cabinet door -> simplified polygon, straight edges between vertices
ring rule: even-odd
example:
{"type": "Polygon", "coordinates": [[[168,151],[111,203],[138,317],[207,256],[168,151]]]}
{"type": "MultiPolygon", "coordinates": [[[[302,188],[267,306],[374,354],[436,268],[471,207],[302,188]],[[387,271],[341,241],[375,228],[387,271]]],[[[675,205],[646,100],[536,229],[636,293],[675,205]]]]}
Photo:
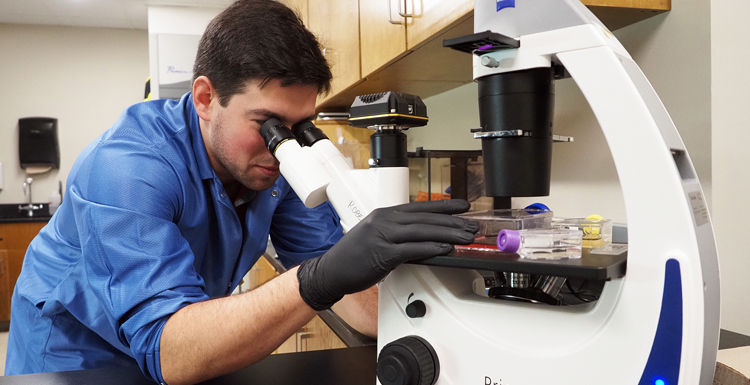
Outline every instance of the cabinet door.
{"type": "MultiPolygon", "coordinates": [[[[334,95],[360,80],[359,8],[358,0],[318,0],[308,10],[308,27],[316,36],[323,46],[325,56],[331,66],[333,77],[330,95],[334,95]]],[[[319,101],[326,100],[324,95],[319,101]]]]}
{"type": "Polygon", "coordinates": [[[315,316],[308,324],[306,324],[302,332],[297,334],[299,342],[298,343],[298,351],[310,351],[336,349],[347,347],[326,324],[319,316],[315,316]]]}
{"type": "MultiPolygon", "coordinates": [[[[17,279],[20,274],[25,254],[29,244],[38,233],[46,224],[46,222],[28,222],[26,223],[14,223],[0,224],[0,249],[7,251],[7,270],[8,294],[12,294],[17,279]]],[[[9,317],[6,319],[0,317],[0,321],[9,320],[9,317]]]]}
{"type": "Polygon", "coordinates": [[[451,1],[439,0],[404,0],[408,14],[413,16],[407,18],[407,41],[408,49],[413,49],[419,44],[457,22],[473,15],[474,0],[455,0],[451,1]]]}
{"type": "Polygon", "coordinates": [[[10,314],[11,292],[9,288],[8,253],[7,250],[0,250],[0,321],[10,320],[10,314]]]}
{"type": "Polygon", "coordinates": [[[326,121],[317,120],[313,123],[327,135],[345,158],[351,160],[352,166],[356,169],[369,169],[368,162],[370,158],[370,137],[374,132],[374,130],[367,129],[349,126],[346,122],[326,121]],[[339,137],[344,138],[341,141],[339,137]]]}
{"type": "Polygon", "coordinates": [[[376,70],[406,53],[406,28],[404,19],[398,15],[400,9],[403,13],[402,0],[360,0],[360,36],[362,77],[366,77],[376,70]],[[390,20],[403,24],[392,24],[390,20]]]}

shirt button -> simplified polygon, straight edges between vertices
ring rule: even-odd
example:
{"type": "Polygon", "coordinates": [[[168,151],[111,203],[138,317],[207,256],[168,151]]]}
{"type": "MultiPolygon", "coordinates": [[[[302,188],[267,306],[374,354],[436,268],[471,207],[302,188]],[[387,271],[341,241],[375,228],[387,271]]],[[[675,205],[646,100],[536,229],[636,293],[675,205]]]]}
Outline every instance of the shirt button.
{"type": "Polygon", "coordinates": [[[279,195],[278,191],[277,190],[273,190],[271,193],[272,196],[275,197],[279,195]]]}
{"type": "Polygon", "coordinates": [[[226,198],[226,194],[222,193],[220,196],[222,197],[220,198],[226,198]]]}

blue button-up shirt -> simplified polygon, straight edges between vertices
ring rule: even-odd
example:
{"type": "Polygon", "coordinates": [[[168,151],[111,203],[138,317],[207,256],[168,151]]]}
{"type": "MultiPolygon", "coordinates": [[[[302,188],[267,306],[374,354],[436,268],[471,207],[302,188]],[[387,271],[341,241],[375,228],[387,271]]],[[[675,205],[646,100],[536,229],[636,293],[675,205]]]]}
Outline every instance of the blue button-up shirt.
{"type": "Polygon", "coordinates": [[[169,316],[188,304],[228,295],[265,250],[269,234],[281,261],[288,267],[322,254],[338,241],[343,234],[336,214],[328,203],[307,210],[282,176],[270,189],[258,192],[248,204],[244,227],[208,159],[191,95],[187,94],[179,101],[162,100],[140,103],[128,108],[115,124],[82,152],[69,174],[66,198],[56,213],[30,245],[12,298],[12,316],[5,374],[14,374],[84,369],[138,364],[145,374],[158,382],[162,382],[159,353],[161,332],[169,316]]]}

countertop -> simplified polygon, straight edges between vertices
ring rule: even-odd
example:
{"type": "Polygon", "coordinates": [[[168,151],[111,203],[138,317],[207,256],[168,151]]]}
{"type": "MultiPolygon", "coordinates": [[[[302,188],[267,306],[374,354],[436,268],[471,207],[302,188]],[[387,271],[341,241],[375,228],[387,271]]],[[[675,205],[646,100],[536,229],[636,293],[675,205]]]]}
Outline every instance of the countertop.
{"type": "MultiPolygon", "coordinates": [[[[377,350],[374,346],[272,355],[256,364],[227,375],[201,383],[209,385],[226,385],[233,384],[256,385],[284,385],[295,384],[318,385],[367,385],[376,383],[376,364],[377,350]]],[[[125,385],[154,385],[151,381],[144,377],[137,366],[129,367],[21,375],[0,377],[0,384],[27,385],[69,385],[92,384],[125,385]]],[[[750,346],[750,337],[721,329],[719,349],[729,349],[744,346],[750,346]]]]}
{"type": "MultiPolygon", "coordinates": [[[[375,346],[361,347],[272,355],[253,365],[232,373],[201,383],[209,385],[228,385],[232,384],[255,385],[287,385],[294,384],[317,385],[367,385],[376,383],[376,356],[377,350],[375,346]]],[[[143,375],[137,366],[132,367],[110,368],[76,371],[8,376],[0,377],[0,384],[31,385],[70,385],[93,384],[122,385],[153,385],[154,383],[143,375]]]]}
{"type": "Polygon", "coordinates": [[[20,204],[23,205],[26,203],[12,203],[10,204],[0,204],[0,224],[5,223],[16,223],[39,222],[47,222],[51,219],[51,215],[49,215],[49,207],[47,203],[34,203],[34,204],[42,207],[34,212],[34,216],[28,216],[26,212],[20,212],[18,208],[20,204]]]}

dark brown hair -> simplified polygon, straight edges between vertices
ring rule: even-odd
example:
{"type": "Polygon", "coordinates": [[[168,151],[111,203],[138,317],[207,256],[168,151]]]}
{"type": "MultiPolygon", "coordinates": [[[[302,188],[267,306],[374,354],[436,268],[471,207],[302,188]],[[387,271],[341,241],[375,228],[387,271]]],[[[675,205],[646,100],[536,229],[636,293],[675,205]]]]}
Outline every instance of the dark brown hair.
{"type": "Polygon", "coordinates": [[[317,86],[320,93],[329,93],[332,75],[328,64],[314,35],[306,29],[298,15],[286,6],[274,0],[238,0],[213,19],[208,26],[200,41],[193,71],[193,80],[200,76],[206,76],[211,81],[219,96],[221,105],[226,106],[233,95],[243,92],[244,87],[249,80],[259,80],[261,88],[272,80],[277,79],[285,86],[296,84],[317,86]]]}

